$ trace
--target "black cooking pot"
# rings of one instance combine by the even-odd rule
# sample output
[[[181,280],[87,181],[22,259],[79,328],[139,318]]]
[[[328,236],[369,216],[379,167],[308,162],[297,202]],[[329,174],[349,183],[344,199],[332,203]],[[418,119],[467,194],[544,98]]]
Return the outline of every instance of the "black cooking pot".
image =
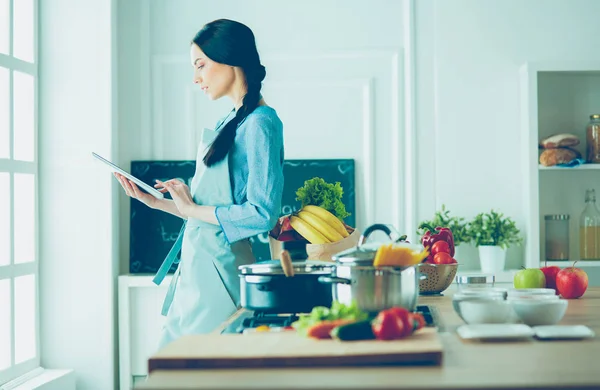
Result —
[[[292,276],[286,276],[280,260],[272,260],[239,267],[241,304],[244,308],[265,313],[308,313],[316,306],[323,306],[330,307],[332,303],[332,289],[330,285],[319,282],[319,277],[332,275],[333,263],[317,261],[307,261],[294,255],[291,260]],[[290,274],[289,267],[286,273]]]

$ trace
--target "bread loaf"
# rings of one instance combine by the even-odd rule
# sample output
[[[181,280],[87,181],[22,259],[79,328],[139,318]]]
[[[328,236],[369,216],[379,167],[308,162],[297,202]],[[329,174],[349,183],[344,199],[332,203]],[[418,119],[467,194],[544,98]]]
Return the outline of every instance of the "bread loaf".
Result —
[[[580,142],[579,138],[575,135],[567,133],[560,134],[556,134],[548,137],[540,141],[540,147],[546,149],[551,149],[558,148],[575,146],[579,144]]]
[[[578,151],[567,148],[557,148],[555,149],[545,149],[541,154],[539,160],[542,165],[547,166],[552,166],[560,164],[564,164],[568,163],[577,158],[581,158],[581,155]]]

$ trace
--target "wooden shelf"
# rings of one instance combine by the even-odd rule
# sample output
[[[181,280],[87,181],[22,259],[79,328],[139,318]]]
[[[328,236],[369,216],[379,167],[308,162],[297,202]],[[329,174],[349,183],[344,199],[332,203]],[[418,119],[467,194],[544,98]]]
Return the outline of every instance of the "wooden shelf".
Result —
[[[584,164],[577,166],[573,167],[553,166],[548,167],[541,165],[539,165],[539,170],[542,171],[549,171],[555,170],[553,171],[564,170],[600,170],[600,164]]]
[[[600,260],[590,260],[586,261],[582,260],[569,260],[570,261],[554,261],[540,262],[540,267],[544,267],[546,263],[549,266],[555,265],[561,267],[559,268],[564,268],[572,266],[575,261],[577,262],[576,267],[577,268],[596,267],[600,267]]]

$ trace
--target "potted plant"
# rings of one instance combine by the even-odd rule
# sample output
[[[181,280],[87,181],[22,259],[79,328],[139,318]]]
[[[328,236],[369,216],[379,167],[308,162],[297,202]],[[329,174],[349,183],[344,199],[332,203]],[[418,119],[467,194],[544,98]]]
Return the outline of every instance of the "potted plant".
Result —
[[[478,249],[482,271],[486,273],[494,273],[504,270],[507,249],[511,246],[521,244],[523,240],[519,230],[512,219],[497,212],[492,209],[489,213],[479,213],[469,224],[469,235]]]
[[[449,229],[452,233],[454,241],[454,245],[457,247],[462,243],[467,243],[471,242],[471,238],[469,234],[468,225],[465,221],[465,218],[453,216],[450,215],[450,211],[443,204],[441,210],[436,211],[433,219],[429,221],[423,221],[419,226],[426,224],[434,227],[444,227]],[[420,227],[417,231],[418,235],[422,237],[426,230]]]

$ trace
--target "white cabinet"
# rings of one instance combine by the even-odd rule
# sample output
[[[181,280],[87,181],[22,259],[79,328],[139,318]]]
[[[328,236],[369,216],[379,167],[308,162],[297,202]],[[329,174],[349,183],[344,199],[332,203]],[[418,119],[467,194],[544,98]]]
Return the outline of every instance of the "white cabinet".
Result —
[[[591,114],[600,113],[600,62],[563,62],[559,63],[528,63],[522,66],[520,74],[521,90],[521,139],[523,162],[523,190],[527,225],[525,263],[525,267],[537,267],[544,263],[545,255],[545,225],[544,216],[548,214],[569,214],[570,241],[569,261],[552,261],[564,268],[579,258],[579,217],[584,207],[585,189],[594,188],[600,202],[600,164],[585,164],[574,168],[556,167],[545,167],[539,164],[539,154],[538,145],[540,140],[550,135],[560,133],[569,133],[577,135],[581,142],[575,148],[580,151],[585,159],[586,137],[585,129]],[[576,266],[586,269],[593,285],[600,282],[600,261],[579,261]]]
[[[155,352],[158,344],[160,334],[165,318],[160,313],[166,291],[171,279],[171,275],[167,276],[160,286],[156,286],[152,281],[153,275],[120,275],[118,279],[118,318],[119,340],[119,376],[120,390],[130,390],[136,381],[143,380],[147,374],[147,364],[149,356]]]

